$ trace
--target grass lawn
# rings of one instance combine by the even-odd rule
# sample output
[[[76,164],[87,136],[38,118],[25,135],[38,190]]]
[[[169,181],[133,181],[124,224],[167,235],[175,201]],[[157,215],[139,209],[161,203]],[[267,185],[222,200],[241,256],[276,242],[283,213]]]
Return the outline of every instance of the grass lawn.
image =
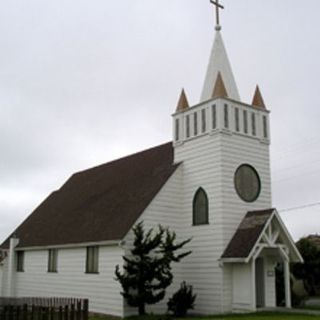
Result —
[[[254,314],[228,315],[218,316],[191,317],[181,318],[168,317],[164,316],[160,316],[130,317],[126,319],[131,320],[174,320],[178,319],[187,320],[225,320],[223,319],[232,320],[240,319],[251,320],[269,320],[267,319],[276,320],[284,320],[288,319],[293,320],[316,319],[320,319],[320,316],[293,314],[269,313],[256,313]],[[92,317],[88,320],[114,320],[117,318],[111,317],[104,317]]]

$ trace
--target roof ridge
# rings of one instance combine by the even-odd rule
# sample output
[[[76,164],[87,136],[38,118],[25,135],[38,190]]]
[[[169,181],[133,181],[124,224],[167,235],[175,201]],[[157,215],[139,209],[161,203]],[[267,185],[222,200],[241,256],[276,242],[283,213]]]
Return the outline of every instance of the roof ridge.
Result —
[[[129,158],[133,157],[146,152],[151,151],[158,148],[163,147],[169,144],[172,144],[172,141],[168,141],[170,142],[162,143],[162,144],[139,151],[133,153],[116,159],[111,160],[107,162],[99,164],[94,166],[74,173],[71,177],[84,173],[88,171],[100,168],[104,166],[109,165],[116,162],[128,159]]]

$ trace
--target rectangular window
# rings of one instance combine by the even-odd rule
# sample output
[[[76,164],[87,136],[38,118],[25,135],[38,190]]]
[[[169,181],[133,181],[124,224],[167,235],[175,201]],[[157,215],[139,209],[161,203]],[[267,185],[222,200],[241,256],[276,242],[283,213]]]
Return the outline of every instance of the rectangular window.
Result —
[[[24,251],[17,251],[17,253],[16,258],[17,256],[16,265],[16,271],[19,272],[24,272]]]
[[[251,117],[252,131],[252,135],[255,136],[256,136],[256,120],[255,113],[252,113]]]
[[[238,133],[240,131],[239,118],[239,109],[237,108],[235,108],[235,129]]]
[[[48,252],[48,272],[52,272],[53,273],[57,272],[57,264],[58,250],[56,249],[49,249]]]
[[[198,133],[198,125],[197,114],[195,111],[194,116],[194,135],[196,136]]]
[[[190,136],[190,115],[187,115],[186,118],[186,137],[189,138]]]
[[[228,110],[228,106],[226,103],[224,106],[224,126],[225,128],[229,128],[229,117]]]
[[[243,112],[243,117],[244,129],[244,133],[248,133],[248,123],[247,112],[245,109]]]
[[[91,247],[87,247],[86,256],[86,273],[98,273],[99,271],[99,247],[97,246],[89,246]]]
[[[217,125],[216,116],[216,105],[212,105],[212,129],[216,129]]]
[[[206,129],[206,110],[204,109],[201,110],[202,126],[202,133],[205,133]]]
[[[179,139],[179,128],[180,130],[179,125],[179,119],[176,119],[175,122],[175,141],[178,141]]]
[[[263,116],[263,130],[264,138],[268,138],[268,134],[267,121],[267,117],[265,116]]]

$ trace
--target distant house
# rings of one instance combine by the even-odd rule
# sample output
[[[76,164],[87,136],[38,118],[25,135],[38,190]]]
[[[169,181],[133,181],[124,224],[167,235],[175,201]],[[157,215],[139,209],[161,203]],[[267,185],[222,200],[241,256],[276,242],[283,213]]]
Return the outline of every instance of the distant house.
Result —
[[[276,306],[275,265],[279,262],[284,264],[286,301],[287,308],[291,306],[289,271],[289,263],[303,261],[277,210],[272,208],[269,147],[270,140],[269,114],[258,87],[251,105],[241,102],[219,29],[217,29],[200,103],[190,107],[184,90],[181,95],[173,119],[173,141],[103,165],[74,174],[60,189],[52,193],[8,238],[1,247],[5,255],[0,266],[0,291],[2,296],[65,296],[90,298],[90,311],[121,316],[132,315],[137,311],[129,307],[120,294],[121,288],[114,275],[115,266],[122,263],[122,255],[128,255],[133,238],[132,227],[142,220],[147,228],[161,224],[175,230],[181,239],[194,238],[188,247],[194,252],[174,268],[174,284],[169,288],[165,301],[150,307],[151,312],[160,313],[166,312],[166,300],[178,287],[182,279],[193,285],[197,298],[194,313],[209,314],[237,311],[253,311],[261,307],[272,307]]]

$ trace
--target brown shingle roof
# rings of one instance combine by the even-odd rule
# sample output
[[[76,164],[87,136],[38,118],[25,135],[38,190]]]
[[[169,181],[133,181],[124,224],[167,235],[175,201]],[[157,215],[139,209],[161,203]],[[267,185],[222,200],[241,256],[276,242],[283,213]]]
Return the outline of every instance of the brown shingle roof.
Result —
[[[223,254],[221,258],[247,258],[256,243],[268,220],[271,215],[275,209],[266,209],[268,210],[254,211],[248,212],[240,224],[234,235]]]
[[[19,247],[48,246],[76,243],[116,240],[122,239],[179,165],[173,165],[173,148],[170,142],[145,151],[74,174],[58,191],[54,192],[18,227],[14,233],[20,240]],[[8,238],[1,246],[8,247]]]

